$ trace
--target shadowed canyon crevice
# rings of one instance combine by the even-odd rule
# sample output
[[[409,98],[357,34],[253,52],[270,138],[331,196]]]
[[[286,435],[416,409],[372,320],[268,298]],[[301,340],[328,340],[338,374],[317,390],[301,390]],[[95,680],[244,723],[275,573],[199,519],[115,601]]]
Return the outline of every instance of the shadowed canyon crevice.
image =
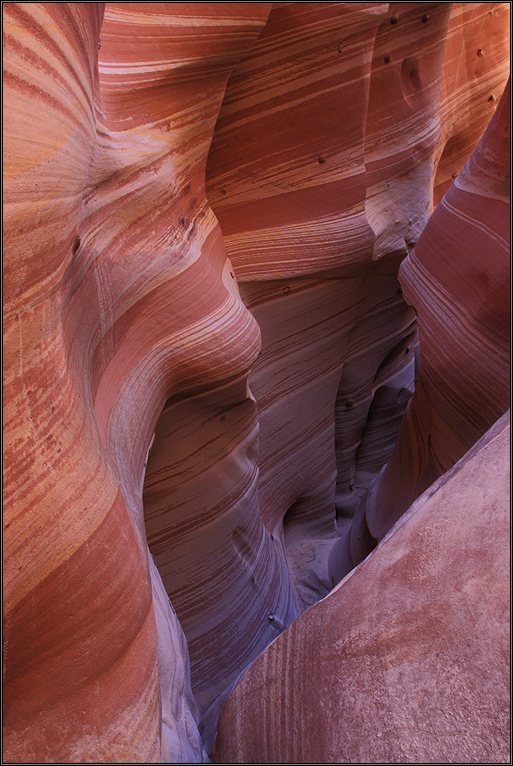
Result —
[[[510,114],[509,3],[291,3],[4,3],[4,761],[13,763],[158,762],[293,763],[339,762],[508,762],[509,338]]]

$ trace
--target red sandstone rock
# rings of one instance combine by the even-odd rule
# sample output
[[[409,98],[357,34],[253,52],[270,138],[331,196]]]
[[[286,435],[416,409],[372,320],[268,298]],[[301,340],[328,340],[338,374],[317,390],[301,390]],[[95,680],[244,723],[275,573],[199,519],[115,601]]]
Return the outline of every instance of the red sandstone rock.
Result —
[[[472,46],[478,24],[496,37],[494,82],[505,80],[505,5],[496,6],[490,22],[488,4],[456,7],[452,22],[450,4],[337,4],[291,3],[274,5],[263,33],[230,78],[207,164],[207,190],[222,229],[244,300],[262,330],[262,351],[248,378],[257,403],[260,427],[259,509],[270,533],[284,539],[290,565],[304,581],[297,596],[299,610],[327,591],[323,555],[310,574],[299,562],[312,557],[311,538],[324,539],[320,547],[330,548],[335,508],[340,516],[350,518],[368,481],[390,457],[404,409],[414,387],[417,338],[414,312],[404,302],[396,276],[399,264],[418,237],[431,213],[431,188],[436,151],[440,152],[440,81],[449,25],[452,43],[447,65],[453,76],[445,75],[444,100],[455,77],[454,44]],[[444,141],[468,125],[462,118],[449,120],[444,103]],[[471,123],[484,129],[489,111]],[[485,81],[472,76],[472,93]],[[468,20],[472,34],[464,32],[461,25]]]
[[[260,31],[269,9],[268,4],[110,4],[105,12],[101,3],[10,3],[4,7],[5,164],[4,185],[4,350],[5,368],[4,453],[5,466],[4,569],[4,759],[16,762],[148,762],[202,760],[195,703],[191,695],[186,642],[147,550],[142,501],[144,464],[158,416],[168,396],[225,386],[245,376],[259,348],[258,328],[238,297],[217,223],[205,200],[203,175],[207,151],[229,72]],[[232,388],[230,407],[246,400],[245,388]],[[210,340],[215,318],[216,342]]]
[[[441,133],[435,154],[434,205],[438,203],[462,168],[483,134],[498,103],[510,70],[510,40],[509,29],[510,3],[454,3],[447,33],[442,71],[441,94]]]
[[[448,4],[292,3],[274,5],[264,31],[230,78],[209,155],[207,173],[209,198],[221,226],[244,301],[257,320],[262,332],[262,351],[248,378],[257,403],[260,427],[259,496],[261,514],[269,532],[285,542],[291,562],[311,558],[310,539],[317,537],[328,550],[335,535],[335,501],[340,512],[353,504],[358,445],[364,440],[367,453],[358,455],[359,468],[370,469],[386,461],[414,382],[415,314],[402,298],[397,278],[399,263],[427,221],[430,210],[430,183],[434,150],[439,133],[439,81],[450,8]],[[324,556],[310,572],[297,573],[304,581],[297,598],[299,610],[327,591]],[[374,458],[369,443],[382,442]]]
[[[15,762],[174,762],[203,760],[198,720],[208,749],[222,695],[242,670],[294,617],[293,586],[299,611],[328,590],[326,556],[333,543],[335,510],[350,513],[356,498],[355,478],[364,485],[389,457],[404,407],[414,387],[415,315],[399,293],[396,270],[428,219],[434,163],[454,130],[465,132],[466,148],[477,129],[452,118],[463,111],[461,97],[449,100],[454,75],[447,73],[441,103],[438,85],[445,60],[453,67],[459,27],[448,3],[247,3],[4,3],[4,360],[5,567],[4,576],[4,757]],[[504,4],[456,4],[456,17],[494,31],[494,55],[474,86],[504,78]],[[212,135],[208,190],[225,239],[205,198],[205,168]],[[439,171],[461,160],[446,152]]]
[[[306,611],[255,662],[230,697],[221,713],[213,763],[509,763],[509,528],[510,418],[507,412],[457,465],[430,487],[394,527],[375,551],[324,599]]]

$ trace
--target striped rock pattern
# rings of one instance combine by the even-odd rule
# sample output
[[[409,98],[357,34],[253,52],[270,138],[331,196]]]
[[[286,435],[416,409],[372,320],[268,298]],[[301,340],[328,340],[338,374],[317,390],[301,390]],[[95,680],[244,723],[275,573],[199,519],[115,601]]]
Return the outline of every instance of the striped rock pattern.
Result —
[[[13,762],[202,762],[196,705],[191,693],[186,641],[147,547],[142,500],[145,462],[160,411],[168,398],[220,389],[226,409],[248,409],[245,377],[259,349],[259,329],[239,298],[217,222],[205,200],[204,173],[207,152],[227,78],[236,62],[260,32],[270,7],[266,4],[126,4],[10,3],[4,6],[5,119],[4,216],[4,455],[5,467],[4,552],[4,758]],[[249,416],[229,434],[235,444],[246,445],[255,425]]]
[[[509,37],[510,3],[453,3],[445,47],[441,86],[441,133],[435,153],[434,204],[438,203],[461,169],[481,138],[497,105],[510,70]]]
[[[367,484],[389,458],[418,372],[418,342],[415,313],[404,301],[397,278],[398,267],[419,236],[432,210],[432,185],[441,151],[455,131],[467,130],[454,91],[457,46],[466,52],[475,44],[477,25],[482,36],[498,37],[482,84],[480,72],[465,79],[471,103],[477,79],[480,91],[507,78],[507,6],[478,4],[418,3],[275,3],[262,34],[231,76],[217,124],[207,166],[207,193],[220,223],[244,302],[258,321],[262,334],[262,351],[248,378],[257,403],[260,427],[259,494],[261,515],[270,534],[283,540],[296,587],[296,604],[299,612],[328,591],[325,558],[335,536],[335,510],[340,531],[354,513]],[[487,102],[485,110],[467,108],[481,115],[472,124],[483,130],[495,105]],[[459,170],[474,147],[467,139],[461,156],[450,161]],[[451,47],[446,54],[445,43],[450,33]]]
[[[258,658],[229,698],[221,714],[213,763],[508,763],[510,759],[509,619],[510,457],[510,417],[508,411],[456,465],[421,495],[376,550],[325,598],[306,611]]]
[[[509,405],[510,340],[510,91],[508,84],[491,122],[463,170],[439,203],[417,243],[400,267],[400,278],[406,298],[417,310],[420,339],[421,368],[414,395],[408,406],[391,459],[370,484],[348,533],[336,543],[331,553],[330,571],[335,583],[365,557],[421,492],[452,466],[503,413]]]
[[[495,547],[500,546],[506,551],[507,507],[508,448],[505,443],[501,445],[500,464],[497,471],[490,477],[488,462],[494,460],[483,455],[477,478],[473,467],[469,473],[476,478],[479,501],[473,509],[472,518],[465,524],[462,520],[467,509],[466,503],[476,490],[468,490],[468,474],[461,483],[468,493],[460,498],[460,484],[451,488],[452,495],[440,497],[439,516],[446,517],[446,508],[457,507],[457,514],[449,521],[450,531],[441,555],[439,545],[430,540],[428,519],[432,511],[428,508],[416,528],[405,532],[402,549],[408,551],[409,560],[383,577],[376,575],[376,568],[391,569],[397,556],[395,552],[384,549],[373,570],[358,577],[350,594],[340,588],[340,599],[331,596],[299,619],[262,656],[251,668],[241,683],[232,694],[223,711],[214,756],[214,762],[260,762],[264,763],[397,761],[406,757],[410,760],[426,760],[460,759],[464,753],[472,760],[507,757],[507,675],[504,671],[504,657],[507,650],[507,587],[504,564],[495,560]],[[453,332],[450,343],[446,337],[449,329],[433,328],[431,346],[437,345],[441,339],[454,355],[452,377],[447,381],[445,366],[437,371],[439,391],[450,401],[460,386],[470,398],[457,418],[454,408],[462,405],[459,396],[436,438],[440,459],[443,445],[450,454],[444,454],[445,461],[430,474],[430,464],[421,466],[425,473],[417,483],[410,473],[410,461],[415,459],[415,444],[399,445],[393,455],[396,461],[393,485],[389,484],[379,493],[379,481],[374,485],[378,487],[377,501],[370,508],[376,512],[372,518],[376,523],[385,522],[380,538],[417,495],[446,469],[455,463],[507,406],[507,376],[506,372],[507,354],[505,304],[507,283],[504,236],[509,216],[508,211],[497,209],[495,216],[488,206],[492,239],[494,239],[494,223],[498,216],[501,222],[496,233],[498,264],[482,282],[486,288],[494,270],[493,287],[487,301],[480,297],[480,313],[491,310],[500,328],[494,341],[493,356],[493,372],[475,378],[472,361],[455,352],[462,340],[458,306],[449,303],[445,320]],[[369,405],[360,421],[355,423],[355,449],[359,450],[360,464],[353,459],[353,464],[371,472],[379,467],[379,438],[379,420],[385,420],[387,408],[398,404],[397,391],[401,392],[400,383],[395,392],[374,388],[381,396],[375,407]],[[350,535],[336,544],[331,555],[331,573],[336,581],[346,565],[349,569],[371,550],[375,541],[365,525],[361,528],[354,522]],[[467,602],[459,607],[465,616],[460,619],[453,619],[452,624],[438,624],[436,630],[427,630],[425,626],[430,620],[434,621],[444,601],[439,588],[446,589],[447,572],[456,574],[463,572],[462,578],[470,592]],[[213,205],[219,217],[237,275],[244,280],[244,238],[258,237],[252,228],[239,237],[238,232],[226,235],[226,228],[232,226],[237,207],[235,202],[232,215],[223,220],[222,207],[230,207],[230,187],[226,175],[218,200],[213,199]],[[263,333],[263,350],[265,355],[265,298],[267,285],[274,287],[274,281],[263,285],[251,285],[251,293],[242,283],[241,290],[247,304],[257,317]],[[438,263],[439,284],[443,290],[445,277],[454,287],[469,268],[464,250],[470,244],[460,231],[461,246],[456,252],[462,258],[453,258],[452,272],[446,275],[442,263]],[[360,360],[352,366],[349,353],[343,364],[342,377],[353,368],[355,384],[350,397],[339,395],[337,413],[354,409],[359,380],[366,365]],[[479,634],[475,627],[475,615],[486,601],[489,586],[494,594],[494,603],[499,617],[490,621],[485,634]],[[454,126],[446,126],[444,135],[432,129],[430,149],[433,153],[426,158],[433,179],[440,154],[440,141],[446,140]],[[394,372],[401,372],[400,353],[410,353],[410,344],[416,340],[412,332],[409,338],[404,330],[396,353],[383,358],[385,371],[389,361]],[[230,100],[230,89],[238,76],[238,69],[231,79],[214,139],[213,149],[209,158],[209,170],[212,166],[218,137],[224,125],[221,121],[225,112],[227,124],[235,109]],[[462,423],[465,409],[475,408],[476,400],[487,396],[490,385],[496,388],[490,400],[475,419],[482,421],[476,426]],[[420,563],[437,571],[438,589],[428,589],[424,596],[418,582]],[[376,325],[381,329],[379,321],[372,325],[372,310],[361,314],[369,321],[354,331],[362,347],[376,334]],[[451,689],[450,674],[438,658],[443,655],[447,659],[453,674],[457,674],[465,663],[470,666],[478,664],[474,672],[460,673],[461,681],[457,690]],[[407,67],[400,63],[401,83],[406,70],[409,84],[416,84],[415,71],[424,73],[421,54],[420,61],[409,62]],[[447,261],[447,252],[439,252],[439,240],[452,231],[448,221],[436,235],[438,217],[434,217],[432,227],[440,261]],[[485,704],[478,701],[474,689],[479,688],[483,678],[493,678],[490,689],[493,699]],[[414,238],[406,239],[399,253],[391,252],[400,260],[406,249],[410,253],[402,269],[405,273],[415,257]],[[320,399],[314,396],[310,401],[303,397],[301,407],[296,407],[296,415],[301,424]],[[462,428],[465,442],[461,450],[449,448],[452,439],[451,426],[455,417],[454,428]],[[415,601],[415,614],[424,614],[424,622],[415,621],[412,636],[405,639],[405,632],[410,623],[408,607]],[[402,591],[396,599],[393,591],[389,598],[386,585],[392,581],[400,582],[405,580],[410,588],[409,596]],[[269,337],[277,326],[283,327],[285,310],[268,313]],[[502,158],[495,162],[495,174],[488,172],[488,181],[493,176],[499,183],[501,194],[505,192],[505,184],[499,181],[507,166]],[[485,353],[492,338],[486,330],[482,342],[482,366],[490,364],[490,357]],[[421,384],[407,413],[406,424],[420,398],[424,379],[429,373],[421,373]],[[260,357],[249,378],[260,408],[261,401],[254,380],[258,367],[264,364]],[[482,551],[483,525],[493,528],[493,539]],[[253,59],[270,27],[269,21],[264,33],[246,58],[246,62]],[[339,488],[345,478],[343,471],[349,460],[341,460],[339,451],[338,476]],[[277,457],[271,469],[276,476],[278,472],[277,426],[272,435]],[[442,693],[435,694],[430,705],[420,713],[428,696],[433,696],[433,685],[442,687]],[[466,278],[459,286],[459,301],[463,309],[463,294],[470,286]],[[456,584],[445,598],[457,603],[460,587]],[[405,298],[418,308],[404,276]],[[457,549],[462,533],[470,542],[464,553]],[[502,72],[499,81],[502,87],[505,79],[503,46],[499,56]],[[477,700],[472,714],[468,715],[467,704],[460,704],[463,699]],[[262,236],[262,240],[252,253],[263,252],[270,242]],[[377,50],[382,51],[390,40],[385,33],[389,29],[382,26],[383,40]],[[347,421],[338,431],[338,444],[348,433]],[[371,210],[368,219],[372,221],[372,194],[367,194],[365,208]],[[406,206],[409,201],[395,191],[394,202]],[[411,639],[416,642],[411,658],[404,647]],[[423,9],[422,23],[429,23],[431,9]],[[384,225],[382,243],[394,237]],[[485,182],[480,188],[481,196],[488,197],[490,190]],[[465,643],[470,634],[472,638],[470,649],[462,650],[462,638]],[[482,9],[481,25],[486,27],[488,9]],[[240,141],[241,125],[234,123],[233,132]],[[434,653],[435,661],[422,664],[422,658]],[[471,207],[475,212],[482,203],[483,199],[475,199]],[[467,333],[472,336],[475,319],[467,323]],[[452,159],[460,170],[464,154]],[[379,209],[376,205],[375,232],[380,222]],[[415,98],[404,85],[403,97]],[[419,430],[415,422],[410,429],[418,438]],[[272,415],[276,418],[279,408],[275,399]],[[309,457],[314,463],[319,451],[314,449]],[[494,650],[486,657],[489,642],[494,642]],[[254,294],[260,296],[260,304],[250,302]],[[404,663],[411,664],[406,678],[403,671]],[[271,362],[276,370],[277,352],[273,357],[271,350]],[[362,594],[369,592],[370,599],[362,604]],[[254,717],[254,709],[261,711],[257,723]],[[458,31],[453,25],[453,42],[457,39]],[[441,735],[434,738],[430,733],[435,728]],[[266,480],[262,464],[261,487]],[[491,503],[487,503],[487,493],[494,494]],[[351,551],[345,549],[347,539],[351,541]],[[409,693],[413,699],[403,710]],[[285,197],[276,208],[281,210],[286,201]],[[419,199],[411,209],[416,212],[419,208]],[[448,248],[452,254],[453,231]],[[302,478],[309,463],[304,460]],[[432,436],[425,433],[431,449]],[[270,375],[267,379],[267,390],[271,390]],[[264,416],[260,414],[261,426],[264,431]],[[269,278],[262,270],[261,281]],[[391,621],[396,628],[386,631]],[[364,429],[370,425],[367,434],[362,433],[362,423]],[[351,633],[347,641],[349,647],[346,651],[346,633]],[[490,251],[488,241],[482,252]],[[262,399],[263,413],[268,402]],[[336,503],[343,508],[339,494]],[[393,10],[395,25],[400,24]],[[293,284],[290,279],[279,286]],[[507,435],[505,431],[500,436],[504,442]],[[285,535],[287,535],[287,519],[285,515]],[[307,343],[309,338],[305,332],[303,339]],[[470,549],[474,556],[466,559]],[[381,94],[386,89],[381,81]],[[418,556],[412,555],[410,551],[418,551]],[[384,666],[383,677],[378,671]],[[432,253],[437,252],[432,241]],[[420,541],[415,535],[420,529]],[[458,194],[455,186],[451,194]],[[478,583],[472,588],[474,577]],[[386,263],[387,258],[382,258],[380,263]],[[480,229],[480,220],[474,224]],[[295,316],[300,315],[296,305]],[[297,363],[294,369],[303,369]],[[286,424],[290,428],[291,416]],[[388,212],[385,202],[382,209]],[[309,550],[304,545],[301,552]],[[470,140],[466,146],[470,152]],[[461,5],[456,10],[461,14]],[[493,379],[498,374],[498,383]],[[386,124],[384,113],[382,123]],[[356,555],[352,561],[353,549]],[[505,37],[502,25],[503,42]]]
[[[469,27],[490,24],[497,41],[485,77],[504,80],[506,3],[502,4],[378,3],[10,3],[4,5],[4,387],[4,487],[4,759],[19,762],[200,762],[207,757],[221,700],[246,665],[306,607],[329,589],[327,556],[336,538],[335,511],[350,518],[363,488],[391,454],[402,414],[413,390],[418,361],[415,311],[403,300],[396,272],[429,218],[434,168],[461,168],[463,155],[444,151],[463,111],[443,66]]]
[[[335,499],[340,513],[354,502],[355,455],[376,390],[387,385],[393,392],[395,412],[391,413],[381,441],[393,440],[406,403],[413,390],[415,315],[402,299],[397,280],[398,267],[407,250],[404,237],[415,241],[429,214],[429,187],[414,180],[416,176],[430,178],[432,153],[438,134],[439,103],[435,87],[412,107],[404,101],[400,66],[408,49],[434,48],[424,86],[439,77],[450,8],[426,5],[432,12],[429,25],[421,23],[425,8],[404,7],[398,20],[396,7],[383,3],[278,3],[274,5],[263,33],[232,75],[216,127],[207,167],[207,192],[220,224],[244,301],[257,320],[262,333],[262,352],[250,374],[250,387],[257,401],[260,427],[259,495],[261,515],[270,534],[284,542],[296,587],[296,604],[299,612],[328,591],[326,557],[335,537]],[[391,94],[385,103],[379,96],[385,82]],[[396,122],[409,121],[400,141]],[[384,421],[383,405],[375,416],[375,423]]]

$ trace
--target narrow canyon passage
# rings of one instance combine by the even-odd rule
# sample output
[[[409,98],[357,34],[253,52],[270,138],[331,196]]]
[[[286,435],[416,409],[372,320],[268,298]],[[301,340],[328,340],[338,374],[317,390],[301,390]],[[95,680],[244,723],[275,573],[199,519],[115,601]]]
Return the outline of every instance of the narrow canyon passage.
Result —
[[[4,3],[4,758],[11,763],[371,762],[406,757],[423,763],[457,754],[502,757],[505,751],[506,504],[509,379],[509,3]]]
[[[146,470],[143,495],[146,534],[149,547],[189,643],[193,689],[202,715],[221,692],[268,643],[307,607],[329,592],[328,553],[338,535],[336,503],[337,463],[335,416],[337,397],[352,395],[358,413],[356,426],[369,442],[392,446],[414,382],[413,345],[404,347],[415,331],[414,314],[398,294],[397,261],[371,270],[369,279],[295,279],[284,293],[283,282],[254,283],[244,290],[245,302],[261,328],[261,349],[248,377],[197,395],[169,399],[158,420]],[[341,453],[338,458],[351,478],[362,463],[368,470],[359,477],[363,487],[387,460],[389,449],[365,456],[365,448]],[[377,334],[371,347],[365,334],[363,348],[355,336],[362,303],[364,315],[387,329],[381,338]],[[378,396],[386,384],[395,401],[395,417],[389,418],[389,399]],[[340,423],[340,434],[347,434],[346,422]]]
[[[402,258],[429,216],[431,163],[439,127],[439,91],[406,104],[400,80],[396,81],[388,105],[378,97],[387,68],[378,52],[385,39],[402,59],[405,45],[431,45],[424,87],[440,76],[449,9],[434,7],[429,27],[422,23],[417,8],[404,13],[405,37],[392,28],[386,7],[296,4],[272,8],[262,34],[229,79],[207,161],[207,196],[218,219],[240,295],[262,333],[260,349],[246,380],[232,390],[223,382],[209,393],[168,402],[158,424],[147,469],[144,499],[148,544],[188,641],[193,689],[202,717],[233,680],[301,611],[329,592],[328,557],[337,536],[337,505],[350,518],[347,493],[355,503],[356,452],[365,432],[367,445],[381,427],[375,471],[385,463],[414,383],[415,312],[404,301],[396,275]],[[394,394],[397,412],[386,428],[375,393],[386,384]],[[209,348],[212,369],[224,354],[216,342]],[[383,134],[381,125],[392,118],[399,133]],[[334,40],[350,31],[356,36],[334,48]],[[360,494],[373,474],[359,474]],[[412,110],[419,129],[401,130],[412,121]],[[272,162],[267,136],[274,136]],[[307,79],[304,73],[305,60],[311,62]],[[350,108],[356,98],[363,108]],[[373,420],[367,416],[374,400]]]
[[[457,36],[462,19],[445,3],[394,7],[291,4],[273,7],[262,33],[229,79],[207,161],[207,196],[219,221],[242,300],[258,324],[262,345],[247,379],[249,397],[217,403],[217,393],[170,405],[161,419],[148,468],[145,496],[148,542],[190,645],[193,689],[202,715],[245,666],[297,616],[329,592],[339,575],[359,562],[357,554],[344,548],[354,514],[363,503],[367,487],[391,457],[403,415],[413,393],[420,361],[415,309],[405,301],[397,272],[429,219],[441,142],[449,140],[441,123],[441,85],[447,37]],[[366,555],[378,541],[366,529],[361,550]],[[248,458],[246,433],[252,433],[253,445]],[[334,544],[338,564],[328,564]],[[400,66],[384,60],[385,48]],[[335,63],[332,40],[339,39]],[[451,152],[443,154],[444,169]]]

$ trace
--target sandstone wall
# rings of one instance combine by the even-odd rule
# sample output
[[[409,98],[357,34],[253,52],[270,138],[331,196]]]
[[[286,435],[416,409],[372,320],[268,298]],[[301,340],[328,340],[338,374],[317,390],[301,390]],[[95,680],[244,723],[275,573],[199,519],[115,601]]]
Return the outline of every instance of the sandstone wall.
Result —
[[[330,571],[335,583],[366,556],[419,494],[459,459],[509,406],[510,390],[510,90],[508,85],[487,130],[462,171],[439,203],[417,243],[402,264],[399,275],[406,299],[416,308],[420,337],[421,368],[414,395],[408,406],[391,459],[370,484],[349,530],[335,545],[331,553]]]
[[[191,693],[186,640],[147,548],[142,499],[146,457],[159,414],[169,396],[224,387],[229,406],[247,399],[244,378],[259,350],[259,329],[239,298],[217,222],[206,201],[203,181],[206,156],[229,72],[260,31],[269,9],[268,4],[125,4],[9,3],[4,6],[5,117],[4,234],[4,480],[5,484],[4,573],[4,758],[16,762],[131,762],[202,761],[196,705]]]
[[[433,201],[436,205],[459,173],[484,132],[501,96],[510,67],[509,44],[509,31],[510,5],[503,3],[453,3],[445,45],[441,87],[441,132],[435,153],[436,172],[434,179]]]
[[[426,485],[459,458],[505,408],[504,155],[496,136],[459,177],[433,218],[435,230],[458,241],[451,267],[436,253],[428,231],[413,249],[440,195],[460,171],[496,108],[508,71],[508,3],[377,3],[4,3],[4,759],[13,762],[200,762],[209,756],[221,703],[243,670],[303,610],[331,588],[327,557],[333,548],[331,578],[350,562],[337,535],[347,529],[370,480],[390,457],[419,369],[416,308],[423,342],[421,384],[409,412],[429,385],[438,390],[439,435],[428,429],[437,454],[437,470],[406,481],[400,504],[364,517],[378,538]],[[440,278],[435,293],[455,292],[445,307],[450,322],[468,324],[463,351],[436,315],[421,283],[427,266]],[[469,243],[500,254],[496,261],[468,254],[468,221],[479,233]],[[442,342],[455,357],[450,368],[437,368]],[[481,350],[474,376],[464,376],[475,343]],[[400,482],[393,458],[382,482]],[[501,103],[495,122],[504,133],[506,107]],[[496,387],[482,406],[489,372]],[[466,306],[467,288],[476,302]]]

